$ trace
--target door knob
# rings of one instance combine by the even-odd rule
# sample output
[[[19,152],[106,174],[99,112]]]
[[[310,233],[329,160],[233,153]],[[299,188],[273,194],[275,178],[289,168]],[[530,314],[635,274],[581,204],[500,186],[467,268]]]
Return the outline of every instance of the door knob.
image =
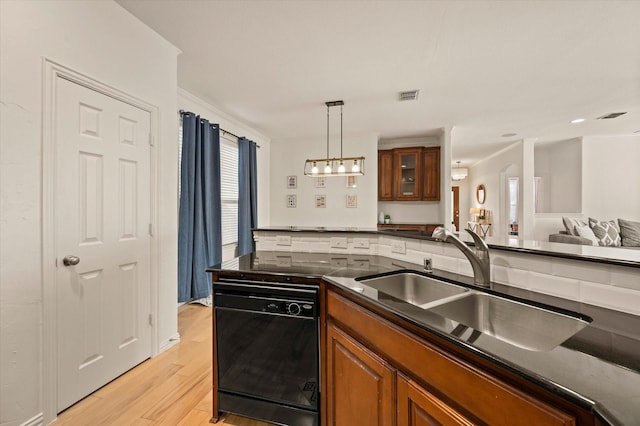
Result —
[[[76,256],[70,255],[68,255],[63,258],[63,264],[66,266],[71,266],[76,265],[80,262],[80,258]]]

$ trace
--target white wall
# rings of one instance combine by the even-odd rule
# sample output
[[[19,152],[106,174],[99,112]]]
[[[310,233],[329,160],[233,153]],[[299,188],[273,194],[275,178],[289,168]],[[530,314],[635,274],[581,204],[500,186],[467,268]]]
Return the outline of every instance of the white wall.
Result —
[[[446,222],[443,217],[442,213],[441,204],[444,198],[444,191],[441,191],[441,201],[428,202],[414,201],[405,201],[401,202],[387,201],[378,201],[378,213],[381,211],[391,216],[391,223],[415,224],[442,224]],[[423,146],[442,146],[439,138],[435,137],[422,137],[420,138],[404,138],[380,140],[378,143],[378,150],[406,147]],[[444,174],[443,163],[448,166],[449,162],[444,162],[444,154],[441,147],[441,179],[444,180]]]
[[[601,220],[608,220],[620,218],[636,221],[640,221],[640,134],[631,136],[591,136],[583,138],[583,167],[584,171],[583,180],[583,212],[586,217],[591,217]]]
[[[159,109],[158,126],[159,212],[156,238],[159,244],[158,342],[162,345],[177,335],[176,267],[177,179],[177,128],[176,124],[177,50],[113,1],[18,1],[2,0],[0,4],[0,109],[2,117],[0,152],[0,234],[0,423],[4,426],[21,424],[29,420],[37,424],[44,410],[43,375],[51,373],[43,370],[42,227],[42,172],[43,58],[49,59],[148,102]],[[56,414],[46,412],[45,421],[50,421]]]
[[[640,168],[637,163],[640,158],[640,136],[632,135],[624,136],[583,136],[582,141],[582,213],[568,215],[586,220],[590,217],[600,220],[616,220],[620,218],[635,221],[640,221],[640,193],[637,186],[640,181]],[[535,214],[535,231],[532,238],[536,240],[548,241],[548,235],[564,229],[562,222],[562,213],[555,214]]]
[[[271,155],[270,184],[271,188],[270,217],[270,225],[375,228],[377,219],[377,136],[350,137],[344,141],[344,157],[365,156],[365,176],[357,176],[357,189],[346,188],[346,177],[326,177],[326,188],[315,188],[315,178],[303,175],[305,159],[326,158],[326,139],[306,140],[273,140],[271,146]],[[346,198],[347,194],[355,194],[358,198],[357,208],[346,208]],[[315,195],[326,195],[326,208],[315,208]],[[286,207],[287,194],[297,194],[297,208]],[[297,189],[287,189],[287,176],[297,176]],[[331,145],[330,156],[338,156],[339,150],[334,152],[335,147]]]
[[[241,121],[221,111],[217,108],[187,91],[183,89],[178,89],[178,110],[182,109],[188,111],[198,114],[212,122],[220,125],[222,129],[226,130],[238,136],[243,136],[255,142],[261,147],[257,149],[258,217],[258,225],[262,226],[270,224],[270,181],[269,177],[270,171],[270,139],[256,130],[245,124]]]
[[[538,193],[538,208],[537,213],[580,213],[582,206],[582,138],[569,139],[552,143],[536,144],[534,150],[534,176],[540,178]]]
[[[503,223],[506,181],[507,176],[518,176],[520,180],[519,194],[522,194],[522,168],[523,164],[522,143],[518,142],[482,160],[471,167],[467,178],[469,187],[468,196],[469,208],[475,207],[490,210],[492,215],[491,221],[492,225],[491,236],[506,236],[507,230]],[[486,189],[486,200],[483,205],[477,204],[475,188],[480,184],[484,184]],[[461,227],[466,227],[466,221],[471,219],[468,210],[460,212]],[[522,204],[519,202],[519,211],[522,211]]]

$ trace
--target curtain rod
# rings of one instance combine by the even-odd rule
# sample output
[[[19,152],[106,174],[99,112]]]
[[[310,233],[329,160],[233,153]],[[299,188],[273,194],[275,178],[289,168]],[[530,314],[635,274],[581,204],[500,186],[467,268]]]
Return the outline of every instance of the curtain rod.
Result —
[[[225,130],[220,127],[219,126],[220,131],[221,131],[225,134],[230,135],[236,138],[236,139],[240,139],[240,137],[231,132]],[[179,113],[182,117],[183,114],[194,114],[194,113],[180,109],[179,112]],[[256,144],[256,148],[260,148],[260,145]]]

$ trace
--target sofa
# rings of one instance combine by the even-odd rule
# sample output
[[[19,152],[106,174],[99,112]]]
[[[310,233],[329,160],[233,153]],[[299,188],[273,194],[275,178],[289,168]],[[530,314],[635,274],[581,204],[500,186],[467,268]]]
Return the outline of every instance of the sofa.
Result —
[[[551,242],[563,243],[585,245],[594,245],[590,239],[574,235],[569,234],[566,230],[562,230],[554,234],[550,234],[548,239],[550,243]]]
[[[620,247],[640,250],[640,222],[632,221],[620,218],[616,220],[604,221],[600,221],[589,217],[586,223],[583,219],[577,218],[563,217],[562,219],[565,229],[553,234],[550,234],[548,238],[549,242],[563,243],[585,245],[592,245],[612,247]]]

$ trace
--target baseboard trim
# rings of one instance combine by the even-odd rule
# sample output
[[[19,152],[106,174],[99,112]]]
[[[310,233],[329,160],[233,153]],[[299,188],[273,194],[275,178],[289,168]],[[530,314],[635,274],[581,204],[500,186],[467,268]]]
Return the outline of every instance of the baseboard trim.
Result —
[[[159,351],[158,354],[159,354],[167,350],[177,344],[180,343],[180,337],[179,333],[176,332],[176,333],[169,338],[169,339],[162,341],[159,347]]]
[[[20,425],[21,426],[42,426],[44,425],[43,420],[43,413],[39,413],[39,414],[28,420]]]

